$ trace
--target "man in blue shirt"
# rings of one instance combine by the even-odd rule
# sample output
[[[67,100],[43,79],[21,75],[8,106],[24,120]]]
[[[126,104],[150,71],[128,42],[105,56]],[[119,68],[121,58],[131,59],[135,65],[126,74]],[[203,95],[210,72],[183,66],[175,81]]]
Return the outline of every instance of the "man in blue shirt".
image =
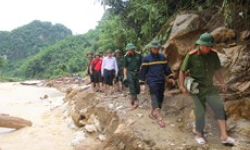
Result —
[[[140,80],[145,81],[146,81],[149,86],[151,99],[151,105],[152,107],[149,116],[152,119],[157,120],[158,123],[160,127],[164,128],[165,127],[165,123],[162,117],[161,112],[162,103],[164,98],[165,83],[166,79],[170,83],[174,85],[175,85],[175,81],[172,77],[172,72],[166,60],[164,55],[159,53],[161,46],[158,42],[152,42],[150,48],[151,50],[149,55],[145,56],[143,59],[140,71]]]

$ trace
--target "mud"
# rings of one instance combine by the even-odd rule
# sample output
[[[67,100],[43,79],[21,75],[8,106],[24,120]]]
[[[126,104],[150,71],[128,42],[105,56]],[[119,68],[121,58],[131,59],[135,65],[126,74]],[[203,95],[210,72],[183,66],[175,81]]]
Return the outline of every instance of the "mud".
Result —
[[[164,129],[160,128],[156,121],[149,118],[148,114],[150,103],[147,92],[140,95],[140,107],[135,110],[131,110],[130,107],[129,98],[118,93],[107,96],[101,93],[93,93],[89,87],[84,90],[74,89],[70,88],[64,100],[68,104],[70,105],[70,110],[68,115],[72,117],[76,125],[79,129],[79,134],[75,138],[74,145],[76,150],[148,150],[175,150],[202,149],[206,150],[210,149],[219,150],[242,149],[242,150],[250,148],[249,147],[246,142],[241,144],[237,147],[229,147],[223,146],[220,142],[218,126],[211,109],[207,109],[206,128],[206,134],[205,134],[208,144],[201,146],[197,144],[194,138],[195,134],[194,127],[194,123],[193,106],[191,98],[180,94],[178,90],[166,91],[162,112],[167,126]],[[230,132],[233,137],[240,138],[235,132]],[[238,124],[237,128],[230,128],[239,131],[242,124]],[[88,86],[84,84],[80,86]],[[230,114],[235,113],[231,111]]]
[[[62,100],[65,95],[53,88],[48,88],[33,86],[24,86],[19,83],[1,83],[0,86],[0,112],[27,119],[32,121],[33,125],[22,129],[16,130],[0,128],[0,150],[16,150],[20,149],[25,150],[50,150],[54,149],[63,150],[74,150],[73,146],[71,145],[71,141],[74,135],[74,130],[68,127],[68,122],[63,117],[63,111],[65,111]]]

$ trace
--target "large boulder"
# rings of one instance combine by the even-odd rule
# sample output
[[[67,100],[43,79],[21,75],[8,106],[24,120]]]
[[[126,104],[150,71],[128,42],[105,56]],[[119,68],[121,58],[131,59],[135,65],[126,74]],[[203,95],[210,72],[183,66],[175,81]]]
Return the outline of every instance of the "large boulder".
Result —
[[[183,14],[185,15],[180,15],[175,19],[174,24],[171,31],[169,40],[168,40],[164,46],[164,50],[167,55],[168,61],[174,71],[179,69],[182,60],[186,53],[190,50],[195,46],[195,41],[199,38],[200,32],[200,23],[199,16],[195,14]]]
[[[211,34],[212,34],[214,38],[216,43],[228,42],[229,41],[235,38],[236,36],[236,34],[234,30],[224,27],[220,27],[216,29],[211,32]]]
[[[219,53],[219,57],[222,63],[223,68],[225,68],[224,71],[225,80],[230,84],[230,89],[234,91],[243,92],[249,91],[250,89],[250,51],[247,45],[240,45],[236,46],[227,48],[223,48],[223,52],[221,53]]]
[[[227,115],[228,119],[227,124],[228,131],[232,134],[238,137],[241,143],[250,143],[250,103],[250,99],[248,98],[246,98],[246,99],[234,101],[230,101],[225,103],[225,108]]]
[[[249,30],[245,30],[247,31],[244,31],[240,33],[240,37],[241,41],[244,41],[250,39],[250,31]]]

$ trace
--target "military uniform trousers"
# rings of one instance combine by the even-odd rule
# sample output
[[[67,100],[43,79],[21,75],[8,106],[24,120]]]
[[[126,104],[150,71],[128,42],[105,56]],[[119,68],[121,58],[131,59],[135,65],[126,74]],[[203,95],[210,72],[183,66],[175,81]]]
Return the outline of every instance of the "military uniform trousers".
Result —
[[[211,89],[201,88],[198,89],[200,90],[199,94],[195,95],[191,95],[194,103],[194,111],[196,119],[195,121],[196,127],[196,132],[203,134],[205,125],[205,119],[206,107],[206,103],[211,107],[214,112],[215,118],[217,120],[225,120],[226,118],[225,110],[224,109],[223,100],[215,90],[215,89],[211,91]]]
[[[137,100],[137,96],[140,92],[140,87],[138,78],[138,74],[137,72],[129,71],[127,73],[127,77],[129,90],[132,100]]]

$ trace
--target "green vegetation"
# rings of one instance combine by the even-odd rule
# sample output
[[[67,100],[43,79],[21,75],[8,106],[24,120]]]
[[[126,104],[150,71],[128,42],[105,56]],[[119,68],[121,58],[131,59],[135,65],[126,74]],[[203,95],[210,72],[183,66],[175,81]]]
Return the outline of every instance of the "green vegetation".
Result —
[[[86,67],[86,54],[89,52],[98,52],[106,50],[110,48],[114,50],[118,48],[123,50],[127,42],[132,42],[136,44],[138,49],[141,50],[152,40],[158,40],[161,42],[165,42],[171,30],[171,26],[168,25],[177,14],[182,11],[188,11],[193,10],[201,12],[207,9],[215,9],[219,12],[224,15],[225,25],[232,28],[248,29],[250,22],[250,9],[243,6],[249,6],[250,0],[224,0],[222,1],[208,0],[125,0],[99,0],[100,4],[104,5],[106,9],[104,15],[96,28],[83,35],[73,37],[71,31],[62,25],[53,25],[48,22],[35,21],[26,26],[17,29],[10,32],[0,32],[0,55],[8,56],[3,71],[8,74],[16,77],[33,78],[52,78],[64,75],[70,75],[74,73],[83,73]],[[240,21],[245,22],[244,27],[240,26]],[[241,20],[236,20],[241,16]]]
[[[72,34],[71,30],[67,29],[64,25],[58,24],[53,25],[49,22],[42,22],[36,20],[26,25],[13,30],[11,32],[1,31],[0,32],[0,56],[6,57],[5,58],[5,65],[1,67],[1,71],[8,76],[12,76],[15,71],[19,68],[23,61],[28,57],[38,53],[41,49],[53,44],[54,44],[59,41]]]
[[[17,73],[27,78],[53,78],[58,77],[64,75],[69,75],[72,73],[78,73],[86,68],[86,57],[87,53],[96,48],[95,39],[95,31],[93,30],[88,32],[88,33],[84,35],[67,37],[67,38],[47,48],[43,49],[36,55],[29,58],[22,64]]]

